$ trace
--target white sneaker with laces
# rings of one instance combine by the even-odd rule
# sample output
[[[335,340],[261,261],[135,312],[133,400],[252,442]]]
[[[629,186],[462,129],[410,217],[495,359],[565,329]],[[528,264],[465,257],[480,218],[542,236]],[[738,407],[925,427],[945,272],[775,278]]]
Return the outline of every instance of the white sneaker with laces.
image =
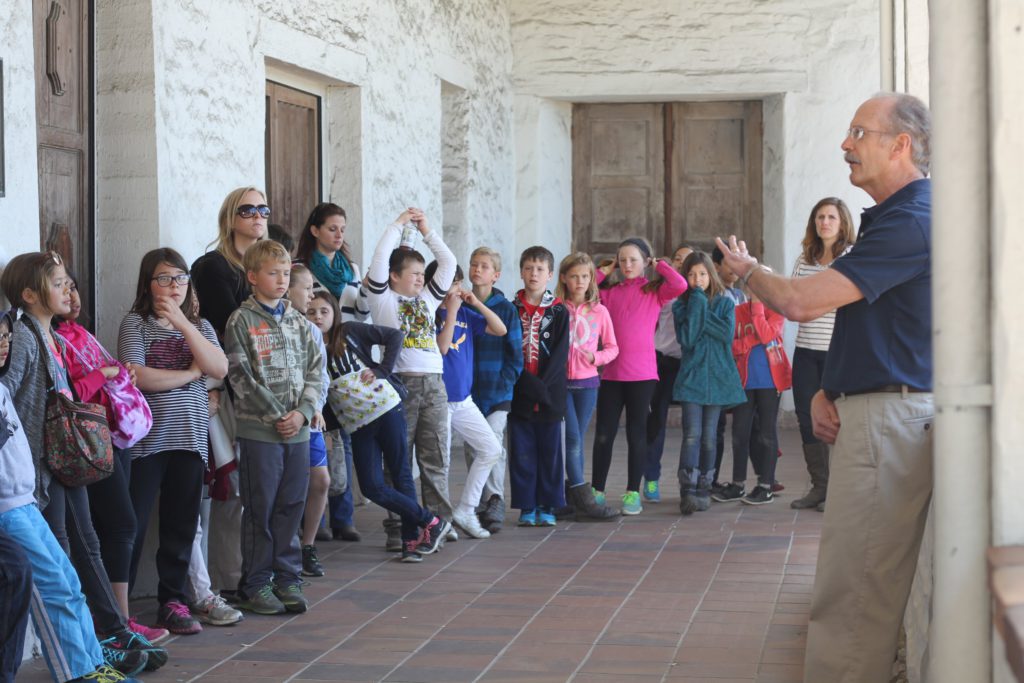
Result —
[[[189,605],[190,611],[200,622],[216,626],[224,626],[236,624],[243,619],[243,613],[229,605],[223,598],[215,594],[203,600]]]
[[[478,539],[485,539],[490,537],[490,532],[483,528],[480,524],[477,515],[472,511],[468,512],[457,510],[453,512],[453,517],[452,521],[469,536]],[[447,540],[452,540],[451,535],[454,531],[449,534]]]

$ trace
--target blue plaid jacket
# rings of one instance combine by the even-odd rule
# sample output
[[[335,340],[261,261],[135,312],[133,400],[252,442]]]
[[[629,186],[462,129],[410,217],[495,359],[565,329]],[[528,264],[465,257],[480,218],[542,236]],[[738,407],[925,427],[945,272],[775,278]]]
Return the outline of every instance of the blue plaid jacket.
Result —
[[[498,288],[494,288],[491,295],[485,304],[498,315],[509,331],[505,336],[481,335],[474,339],[474,373],[472,393],[473,401],[485,416],[499,409],[509,409],[515,384],[523,369],[522,328],[515,307]]]

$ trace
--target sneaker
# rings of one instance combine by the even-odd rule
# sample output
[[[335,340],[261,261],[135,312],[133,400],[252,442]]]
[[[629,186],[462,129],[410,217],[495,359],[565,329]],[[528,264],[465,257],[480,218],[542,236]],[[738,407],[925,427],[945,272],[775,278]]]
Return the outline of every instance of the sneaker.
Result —
[[[166,649],[155,645],[142,636],[128,629],[119,632],[99,642],[103,649],[107,649],[127,651],[138,651],[145,652],[147,656],[146,671],[155,671],[168,662],[168,654]],[[107,663],[117,668],[108,658]]]
[[[742,500],[743,503],[750,505],[761,505],[769,503],[773,501],[774,495],[770,487],[766,486],[758,485],[746,496]]]
[[[422,531],[418,542],[417,551],[422,555],[426,555],[431,554],[439,550],[442,546],[448,533],[451,529],[451,524],[447,521],[439,517],[435,517]]]
[[[316,577],[320,577],[324,576],[324,570],[318,558],[316,546],[311,545],[304,545],[301,550],[302,552],[302,567],[301,574],[305,576]]]
[[[498,533],[503,525],[505,516],[505,510],[504,501],[500,495],[496,494],[492,494],[488,500],[483,511],[479,513],[481,525],[492,534]]]
[[[652,481],[646,481],[644,486],[643,495],[645,500],[652,503],[659,503],[661,499],[660,496],[659,483],[656,479]]]
[[[639,492],[633,491],[627,491],[622,497],[622,515],[639,515],[643,509],[640,500]]]
[[[711,484],[710,490],[712,494],[721,492],[725,487],[726,485],[716,481]]]
[[[720,488],[717,492],[713,491],[711,494],[711,499],[717,502],[736,502],[743,498],[746,492],[744,486],[736,483],[728,483]]]
[[[235,624],[243,619],[243,613],[229,605],[221,596],[214,594],[204,600],[189,605],[190,610],[196,618],[203,623],[218,626],[226,626]]]
[[[128,618],[128,629],[134,633],[141,636],[152,644],[157,644],[165,640],[170,636],[170,632],[166,629],[154,627],[149,627],[139,623],[133,618]]]
[[[273,590],[274,595],[278,598],[286,610],[293,613],[303,613],[307,611],[308,607],[308,603],[302,592],[300,584],[292,584],[284,587],[275,586]]]
[[[145,651],[139,650],[135,650],[119,649],[102,646],[101,648],[106,665],[112,668],[118,672],[127,676],[133,676],[141,672],[146,669],[148,662],[148,655]]]
[[[606,496],[603,491],[599,491],[595,488],[592,488],[594,498],[596,503],[600,506],[604,506],[606,503]]]
[[[780,483],[776,481],[771,486],[771,493],[777,493],[785,490],[785,486]]]
[[[103,665],[94,671],[82,677],[74,679],[68,683],[81,683],[85,682],[102,683],[140,683],[139,680],[133,677],[127,677],[113,668],[107,665]]]
[[[270,615],[282,614],[287,611],[285,606],[275,594],[273,588],[270,584],[266,584],[258,589],[250,595],[246,596],[240,596],[242,599],[238,602],[236,606],[241,609],[253,612],[257,614]]]
[[[460,510],[454,510],[452,522],[464,531],[470,537],[481,539],[485,539],[490,537],[491,533],[482,527],[478,518],[475,513],[471,511],[467,513]]]
[[[535,524],[539,527],[552,527],[556,526],[556,517],[551,508],[538,508],[535,513]]]
[[[680,514],[685,516],[692,515],[698,508],[696,497],[690,494],[683,493],[681,496],[679,506]]]
[[[522,510],[518,522],[518,526],[523,527],[533,527],[537,525],[537,510]]]
[[[458,533],[451,524],[449,530],[445,536],[445,541],[450,542],[457,542],[459,539]]]
[[[419,540],[415,539],[414,540],[406,541],[403,548],[402,548],[400,561],[404,563],[419,563],[423,561],[422,554],[417,551]]]
[[[157,614],[157,624],[173,633],[180,635],[189,635],[196,634],[202,631],[202,627],[198,620],[191,615],[187,606],[176,600],[171,600],[160,607]]]

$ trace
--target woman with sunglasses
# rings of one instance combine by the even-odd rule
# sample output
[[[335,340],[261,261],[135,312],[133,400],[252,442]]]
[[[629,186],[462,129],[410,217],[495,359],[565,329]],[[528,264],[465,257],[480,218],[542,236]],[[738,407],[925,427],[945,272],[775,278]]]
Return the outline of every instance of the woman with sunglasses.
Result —
[[[267,236],[270,213],[265,194],[258,188],[248,186],[234,189],[224,198],[218,214],[218,235],[210,245],[215,248],[201,256],[191,266],[191,283],[198,301],[200,316],[210,323],[222,342],[227,319],[252,293],[242,265],[242,256],[248,247]],[[241,506],[237,483],[237,471],[227,472],[214,474],[216,480],[211,488],[209,528],[203,530],[208,540],[208,561],[210,578],[214,586],[220,588],[222,595],[230,597],[241,576],[241,553],[240,548]],[[209,400],[217,403],[222,414],[230,413],[231,407],[227,392],[214,389],[209,393]]]

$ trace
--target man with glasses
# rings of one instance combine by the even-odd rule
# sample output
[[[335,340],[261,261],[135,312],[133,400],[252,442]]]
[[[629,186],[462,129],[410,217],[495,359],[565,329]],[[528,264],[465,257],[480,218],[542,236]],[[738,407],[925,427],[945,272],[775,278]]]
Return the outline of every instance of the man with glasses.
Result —
[[[841,146],[853,185],[865,190],[877,204],[862,213],[859,238],[852,250],[823,272],[797,280],[768,273],[748,253],[744,242],[717,240],[728,265],[766,303],[796,322],[810,320],[838,308],[820,392],[813,398],[811,412],[816,436],[835,446],[811,609],[804,675],[806,683],[853,683],[889,680],[900,627],[912,583],[932,489],[931,426],[933,418],[931,320],[931,187],[929,178],[930,114],[922,101],[905,94],[881,94],[866,101],[856,112]]]

